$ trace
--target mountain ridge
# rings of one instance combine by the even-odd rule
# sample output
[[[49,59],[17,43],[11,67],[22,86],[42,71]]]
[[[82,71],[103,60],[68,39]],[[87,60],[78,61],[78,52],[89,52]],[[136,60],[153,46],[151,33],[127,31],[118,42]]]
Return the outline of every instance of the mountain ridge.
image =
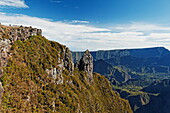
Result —
[[[154,47],[150,48],[145,48],[129,49],[121,49],[109,50],[105,50],[91,51],[91,53],[94,59],[94,61],[97,60],[102,59],[104,60],[117,57],[129,56],[133,56],[139,58],[157,57],[161,57],[167,55],[170,51],[164,47]],[[72,51],[74,63],[75,62],[78,60],[79,60],[83,53],[81,52],[76,52]],[[144,52],[147,54],[142,54],[142,55],[141,57],[141,53],[145,53]]]

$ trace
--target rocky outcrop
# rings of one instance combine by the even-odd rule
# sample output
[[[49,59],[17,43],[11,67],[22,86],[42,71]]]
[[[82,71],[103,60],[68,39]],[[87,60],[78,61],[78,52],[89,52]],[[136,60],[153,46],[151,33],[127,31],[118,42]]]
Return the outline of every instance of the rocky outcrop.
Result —
[[[2,77],[3,69],[3,67],[5,67],[7,63],[7,59],[10,55],[10,53],[11,43],[9,39],[0,39],[0,77]]]
[[[64,80],[63,81],[63,76],[62,74],[65,68],[66,69],[68,70],[70,75],[73,75],[74,68],[74,64],[72,58],[72,54],[70,50],[66,47],[65,46],[62,50],[63,57],[62,58],[59,54],[58,56],[60,56],[58,59],[57,66],[55,67],[51,67],[51,69],[46,69],[46,71],[48,75],[48,76],[52,77],[55,83],[58,84],[62,84]]]
[[[72,57],[72,54],[70,50],[66,47],[65,49],[64,47],[63,53],[64,51],[64,56],[63,60],[64,64],[64,68],[65,68],[71,72],[71,75],[74,70],[74,65]]]
[[[84,71],[88,74],[89,81],[93,81],[93,58],[89,51],[87,50],[86,50],[79,62],[77,62],[75,66],[77,67],[75,68],[79,68],[77,69]]]
[[[58,84],[62,84],[63,83],[63,79],[62,72],[63,71],[62,68],[56,69],[58,68],[53,68],[49,69],[46,69],[46,74],[47,72],[48,76],[53,78],[54,82]],[[58,79],[57,81],[55,80]]]
[[[1,101],[2,95],[4,90],[1,82],[0,83],[0,103],[1,105]]]
[[[30,27],[16,26],[5,26],[1,25],[0,28],[0,38],[4,38],[8,39],[12,42],[16,41],[17,40],[25,40],[29,38],[30,36],[37,35],[42,35],[42,30],[40,29]]]

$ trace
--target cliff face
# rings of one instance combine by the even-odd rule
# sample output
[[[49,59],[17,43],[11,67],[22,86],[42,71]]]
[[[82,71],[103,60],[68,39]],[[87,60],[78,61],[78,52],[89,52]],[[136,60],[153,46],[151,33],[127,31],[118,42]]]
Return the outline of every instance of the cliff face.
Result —
[[[169,50],[163,47],[154,47],[152,48],[135,49],[128,49],[112,50],[105,50],[95,51],[91,52],[91,53],[93,57],[95,62],[96,61],[101,59],[105,60],[113,58],[118,58],[127,56],[131,56],[139,58],[143,58],[156,57],[160,57],[165,56],[169,54]],[[81,57],[83,53],[84,52],[71,52],[73,53],[73,57],[74,61],[78,61]],[[142,57],[141,55],[142,53]]]
[[[62,52],[58,53],[58,59],[56,63],[57,64],[56,67],[53,67],[52,64],[50,69],[46,69],[46,74],[47,72],[48,76],[52,77],[55,83],[58,84],[62,84],[64,79],[63,80],[63,76],[62,74],[65,69],[68,70],[70,75],[73,75],[74,67],[73,61],[72,59],[72,55],[70,51],[67,47],[63,46],[60,51]]]
[[[47,113],[45,112],[54,113],[83,113],[94,113],[98,112],[103,113],[131,113],[132,111],[129,104],[127,100],[122,99],[117,92],[112,91],[112,89],[108,81],[105,77],[95,73],[93,73],[93,67],[92,56],[87,50],[79,63],[78,68],[74,68],[74,65],[72,59],[72,55],[70,51],[67,47],[60,44],[56,42],[50,41],[41,36],[41,30],[31,28],[19,27],[7,27],[3,26],[5,30],[1,33],[5,35],[0,39],[5,40],[7,46],[2,46],[2,48],[8,48],[8,51],[6,51],[6,58],[4,59],[5,65],[1,65],[2,69],[0,81],[0,97],[2,97],[2,100],[0,108],[0,112],[14,112],[21,113],[19,112],[29,113],[33,112],[42,113]],[[11,35],[9,36],[5,34],[13,34],[12,31],[19,31],[13,29],[22,29],[11,40]],[[31,36],[33,35],[39,35],[37,36]],[[0,59],[4,58],[2,56]]]

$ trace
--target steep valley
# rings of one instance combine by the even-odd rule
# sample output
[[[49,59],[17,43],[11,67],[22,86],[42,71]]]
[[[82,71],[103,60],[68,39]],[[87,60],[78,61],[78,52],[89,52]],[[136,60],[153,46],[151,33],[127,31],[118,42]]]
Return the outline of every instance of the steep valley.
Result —
[[[129,100],[131,106],[133,111],[136,113],[168,113],[170,112],[168,101],[169,103],[169,96],[168,98],[169,92],[169,86],[170,70],[169,71],[170,65],[169,61],[170,57],[170,51],[163,47],[155,47],[153,48],[135,49],[109,50],[95,51],[91,52],[91,53],[94,58],[94,71],[103,75],[111,82],[113,90],[119,92],[120,96],[125,99]],[[72,52],[74,61],[78,60],[82,53],[83,52]]]

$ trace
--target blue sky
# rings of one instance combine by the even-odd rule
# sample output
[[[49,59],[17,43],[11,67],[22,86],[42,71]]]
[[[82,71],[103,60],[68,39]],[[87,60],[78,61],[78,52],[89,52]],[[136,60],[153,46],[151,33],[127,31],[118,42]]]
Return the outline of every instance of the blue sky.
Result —
[[[156,0],[25,0],[24,4],[25,4],[30,8],[14,8],[10,7],[6,8],[1,8],[2,11],[8,13],[12,13],[23,14],[35,17],[46,18],[52,19],[55,21],[63,21],[82,20],[89,21],[94,25],[98,25],[121,24],[125,24],[131,22],[137,21],[148,22],[163,23],[163,24],[170,20],[169,9],[170,11],[170,1],[168,0],[162,0],[164,1]],[[7,0],[1,0],[4,1],[9,1]],[[13,0],[8,0],[11,1],[15,1]],[[17,1],[21,1],[23,0],[19,0]]]
[[[57,41],[63,44],[68,46],[71,50],[75,51],[79,51],[88,49],[92,50],[111,49],[141,48],[159,46],[163,46],[170,49],[170,13],[169,15],[170,7],[170,0],[24,0],[0,0],[0,22],[6,25],[10,24],[15,25],[13,24],[37,27],[43,29],[43,35],[47,38],[51,40]]]

